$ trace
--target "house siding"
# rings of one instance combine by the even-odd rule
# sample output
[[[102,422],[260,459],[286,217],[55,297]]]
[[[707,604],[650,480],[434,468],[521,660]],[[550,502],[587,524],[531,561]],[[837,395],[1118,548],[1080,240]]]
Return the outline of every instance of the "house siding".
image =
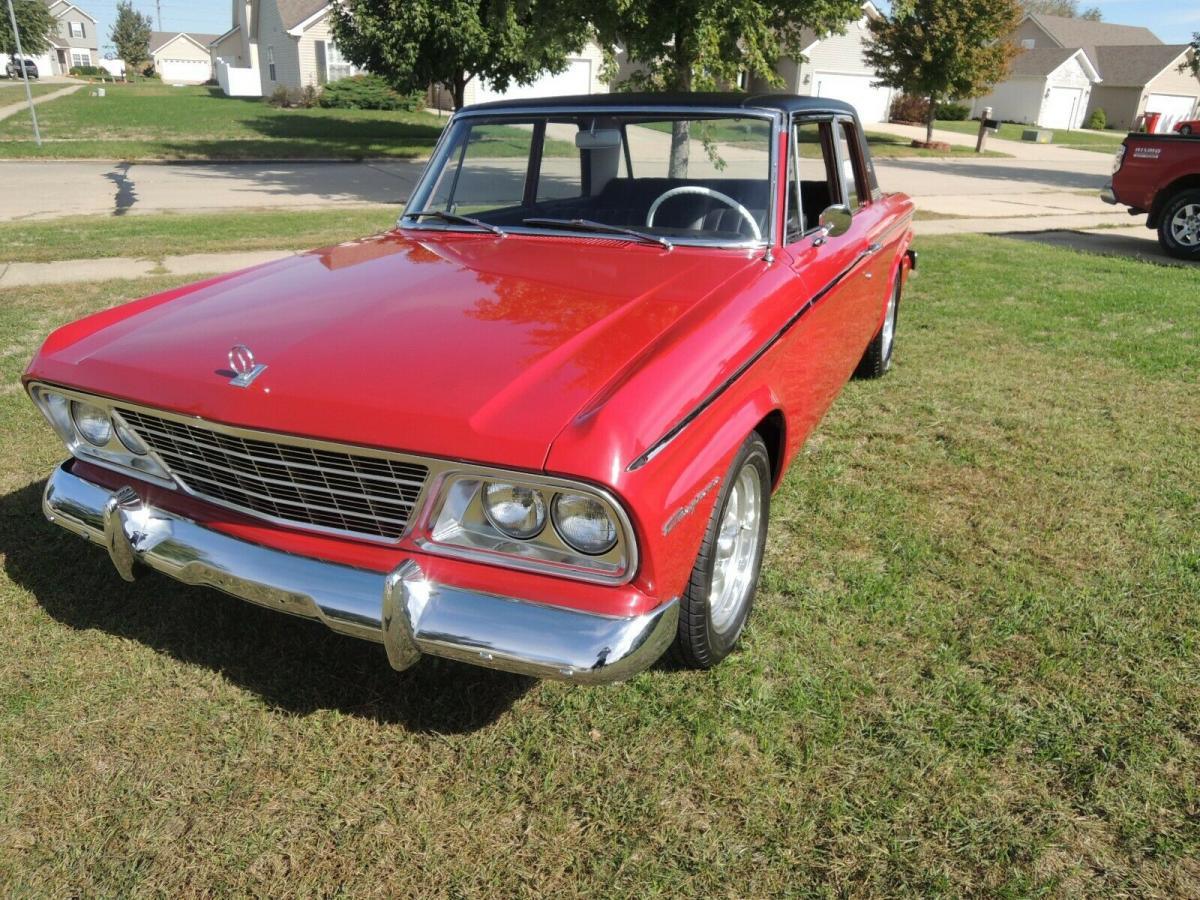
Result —
[[[1193,75],[1188,71],[1182,72],[1178,71],[1178,61],[1148,83],[1139,100],[1138,114],[1144,110],[1146,102],[1150,94],[1167,94],[1189,96],[1193,98],[1193,115],[1196,115],[1196,105],[1200,95],[1200,79]]]
[[[1119,130],[1129,130],[1137,115],[1140,107],[1144,102],[1141,89],[1137,87],[1121,87],[1107,86],[1102,83],[1093,88],[1088,109],[1089,117],[1096,108],[1102,108],[1105,113],[1108,127]]]
[[[875,75],[874,71],[867,63],[863,55],[865,40],[869,34],[866,16],[858,21],[847,25],[845,34],[832,34],[823,38],[806,54],[808,59],[797,67],[796,94],[810,95],[815,81],[812,77],[816,71],[844,74]]]
[[[210,45],[210,54],[214,67],[217,59],[223,58],[233,67],[250,67],[251,63],[242,53],[245,44],[240,29]]]
[[[306,29],[298,41],[298,51],[299,73],[302,85],[320,86],[320,74],[317,60],[316,43],[323,41],[330,45],[334,42],[331,25],[331,16],[327,11],[321,18]]]
[[[1034,40],[1034,46],[1026,49],[1037,49],[1057,47],[1061,45],[1031,19],[1025,19],[1012,34],[1012,40],[1019,47],[1023,47],[1023,40]]]
[[[1040,116],[1048,79],[1044,78],[1012,78],[996,85],[990,93],[982,97],[973,99],[971,117],[980,117],[985,108],[990,107],[994,118],[1025,124],[1034,124]]]
[[[297,38],[288,34],[281,21],[277,4],[273,2],[263,2],[259,6],[258,44],[260,56],[260,76],[263,96],[268,97],[280,86],[297,89],[302,86]],[[270,76],[269,50],[273,57],[276,74],[274,81]]]

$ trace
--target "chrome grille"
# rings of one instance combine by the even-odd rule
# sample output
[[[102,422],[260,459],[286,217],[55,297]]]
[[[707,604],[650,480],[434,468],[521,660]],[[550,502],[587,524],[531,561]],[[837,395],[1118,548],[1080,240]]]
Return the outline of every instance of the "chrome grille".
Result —
[[[427,466],[384,458],[230,435],[198,424],[185,423],[118,406],[117,411],[193,494],[221,503],[288,522],[392,540],[403,534],[428,473]]]

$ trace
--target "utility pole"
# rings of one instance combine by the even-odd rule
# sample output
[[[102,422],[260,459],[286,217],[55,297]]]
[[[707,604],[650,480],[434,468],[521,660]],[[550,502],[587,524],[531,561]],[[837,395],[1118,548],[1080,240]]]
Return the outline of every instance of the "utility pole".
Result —
[[[164,29],[162,27],[161,6],[161,0],[156,0],[156,10],[158,29],[160,32]]]
[[[35,108],[29,83],[29,78],[25,63],[25,58],[20,42],[19,32],[12,0],[7,0],[8,11],[16,45],[18,62],[22,73],[29,110],[31,115],[36,146],[40,148],[42,144]]]

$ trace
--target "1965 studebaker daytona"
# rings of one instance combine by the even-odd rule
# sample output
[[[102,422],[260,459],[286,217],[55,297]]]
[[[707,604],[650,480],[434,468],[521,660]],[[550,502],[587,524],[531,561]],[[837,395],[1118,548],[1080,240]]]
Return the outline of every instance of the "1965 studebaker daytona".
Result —
[[[750,610],[763,553],[771,494],[794,455],[851,374],[878,377],[890,367],[900,294],[914,262],[909,198],[881,192],[852,107],[837,101],[781,95],[612,95],[482,104],[454,115],[395,230],[159,294],[90,316],[53,332],[26,371],[26,389],[72,455],[47,481],[43,510],[51,521],[106,548],[119,573],[130,580],[142,566],[381,643],[397,670],[431,654],[521,673],[591,682],[622,679],[652,664],[669,646],[690,666],[711,667],[734,648]]]

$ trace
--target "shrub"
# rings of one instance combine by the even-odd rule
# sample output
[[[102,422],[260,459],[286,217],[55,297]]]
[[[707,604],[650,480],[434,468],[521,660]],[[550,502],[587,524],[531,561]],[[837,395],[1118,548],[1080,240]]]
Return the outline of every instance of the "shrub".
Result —
[[[1107,119],[1105,111],[1101,108],[1097,107],[1088,118],[1085,124],[1085,128],[1095,130],[1105,130],[1107,126]]]
[[[893,100],[891,109],[890,120],[894,122],[923,124],[928,120],[929,104],[928,98],[917,97],[905,94],[900,94]]]
[[[337,80],[326,85],[319,98],[320,106],[329,108],[390,110],[415,110],[423,107],[425,102],[424,92],[416,92],[407,96],[396,91],[381,77],[374,75],[359,75]]]
[[[943,102],[937,104],[935,118],[942,120],[955,121],[965,121],[969,118],[970,112],[970,107],[966,104],[951,102]]]

